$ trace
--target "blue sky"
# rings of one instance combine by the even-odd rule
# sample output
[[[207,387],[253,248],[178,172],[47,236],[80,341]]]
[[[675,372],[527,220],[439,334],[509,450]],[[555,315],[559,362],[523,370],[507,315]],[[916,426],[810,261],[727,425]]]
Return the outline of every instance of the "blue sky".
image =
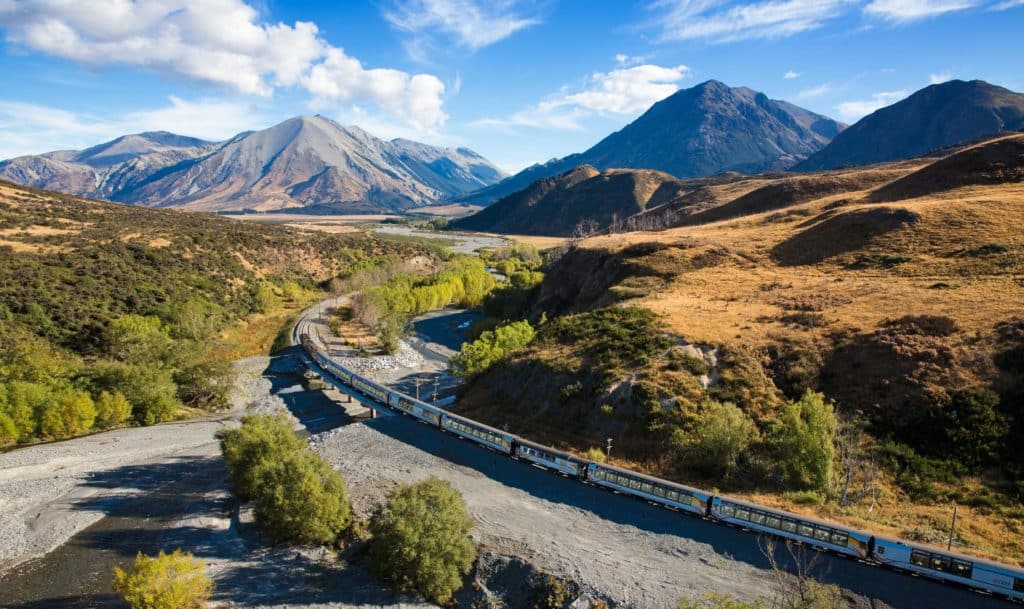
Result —
[[[300,2],[273,0],[0,0],[0,158],[91,145],[124,133],[160,129],[219,140],[244,130],[263,128],[293,115],[317,112],[383,137],[406,137],[436,144],[471,147],[509,171],[584,149],[634,119],[655,100],[708,79],[746,86],[849,123],[934,81],[980,78],[1024,92],[1024,0],[769,0],[750,2],[707,0],[399,0]]]

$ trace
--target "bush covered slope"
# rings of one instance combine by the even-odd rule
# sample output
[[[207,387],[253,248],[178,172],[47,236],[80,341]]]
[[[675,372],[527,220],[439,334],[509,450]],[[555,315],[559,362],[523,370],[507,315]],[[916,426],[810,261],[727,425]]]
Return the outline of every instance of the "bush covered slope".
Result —
[[[355,235],[330,235],[241,222],[209,215],[134,208],[23,188],[0,181],[0,444],[43,438],[70,437],[94,428],[133,421],[148,424],[177,416],[182,406],[213,408],[225,405],[229,365],[215,350],[225,331],[259,318],[275,315],[285,306],[297,307],[329,282],[399,257],[430,256],[426,249]]]

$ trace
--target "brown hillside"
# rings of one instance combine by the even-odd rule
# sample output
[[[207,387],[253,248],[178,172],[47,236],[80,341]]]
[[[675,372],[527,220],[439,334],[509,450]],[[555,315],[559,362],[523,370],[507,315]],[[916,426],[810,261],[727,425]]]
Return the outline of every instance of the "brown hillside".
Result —
[[[961,392],[986,390],[999,397],[1000,413],[1017,421],[1006,446],[1019,445],[1024,429],[1024,234],[1024,184],[1005,171],[1006,180],[935,189],[932,194],[880,204],[872,200],[870,188],[887,171],[926,175],[918,161],[863,170],[876,173],[859,179],[856,171],[842,173],[856,191],[838,192],[825,187],[823,196],[718,222],[657,231],[610,234],[585,239],[551,266],[535,296],[532,319],[590,311],[616,303],[638,306],[658,314],[671,342],[696,347],[710,371],[709,385],[670,349],[610,370],[590,365],[583,347],[549,338],[471,383],[459,408],[498,425],[584,451],[612,437],[623,462],[686,482],[717,487],[768,502],[923,541],[941,540],[954,501],[966,516],[962,550],[1008,560],[1024,560],[1024,510],[1019,506],[1020,477],[996,467],[939,481],[914,482],[897,468],[887,469],[877,498],[842,507],[830,502],[816,509],[797,505],[771,482],[705,480],[677,468],[666,447],[651,438],[665,436],[665,425],[686,425],[706,397],[734,401],[760,423],[771,420],[780,402],[813,387],[835,400],[844,419],[858,412],[868,422],[875,447],[891,440],[939,458],[958,458],[927,447],[922,440]],[[767,186],[745,180],[715,187],[744,191],[737,199]],[[994,149],[1011,146],[1000,139]]]
[[[955,153],[901,178],[875,191],[870,198],[875,201],[892,201],[925,196],[965,186],[1005,184],[1024,181],[1024,135],[1016,135],[986,142]]]

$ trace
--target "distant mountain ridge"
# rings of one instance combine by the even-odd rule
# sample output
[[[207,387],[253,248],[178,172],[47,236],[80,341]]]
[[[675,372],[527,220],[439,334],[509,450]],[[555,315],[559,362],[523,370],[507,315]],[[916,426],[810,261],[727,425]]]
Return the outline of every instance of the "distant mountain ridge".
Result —
[[[678,178],[702,177],[724,172],[757,173],[765,171],[787,169],[819,150],[845,128],[843,124],[786,102],[769,99],[766,95],[744,87],[731,88],[720,82],[711,80],[688,89],[684,89],[655,104],[644,114],[621,130],[608,136],[587,151],[533,166],[490,187],[460,199],[469,203],[488,204],[524,188],[536,180],[561,174],[581,165],[590,165],[600,170],[615,168],[650,169],[664,172]]]
[[[1024,95],[980,80],[967,81],[954,80],[929,86],[894,104],[878,110],[862,119],[835,137],[828,145],[793,168],[797,171],[812,171],[906,159],[946,147],[969,142],[1001,133],[1024,130]]]
[[[317,206],[344,213],[399,211],[467,193],[495,183],[506,174],[472,150],[442,148],[402,139],[383,141],[356,127],[345,127],[320,115],[295,117],[264,130],[244,132],[224,142],[214,143],[164,132],[128,135],[82,151],[61,151],[0,162],[0,177],[30,186],[151,207],[179,207],[210,211],[250,209],[271,210]]]

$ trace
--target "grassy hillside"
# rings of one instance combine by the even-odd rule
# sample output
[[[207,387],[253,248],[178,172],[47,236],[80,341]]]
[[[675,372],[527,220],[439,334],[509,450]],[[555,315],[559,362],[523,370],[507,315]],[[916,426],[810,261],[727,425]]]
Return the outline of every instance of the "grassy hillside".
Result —
[[[242,222],[210,215],[137,208],[76,198],[0,182],[0,444],[77,435],[93,428],[130,422],[151,423],[181,415],[184,407],[211,409],[226,405],[229,359],[267,349],[291,313],[327,289],[330,282],[399,258],[429,257],[433,254],[419,246],[375,239],[361,234],[336,235]]]
[[[980,145],[938,162],[923,160],[842,173],[821,175],[822,184],[787,181],[767,196],[733,185],[731,194],[707,202],[705,209],[726,208],[712,222],[660,231],[605,235],[582,241],[549,267],[526,315],[540,326],[531,347],[470,381],[459,409],[488,421],[583,452],[613,439],[613,457],[649,471],[923,541],[942,541],[954,502],[962,507],[961,549],[1008,559],[1024,560],[1024,460],[1017,448],[1024,439],[1024,188],[1019,178],[1024,137],[1018,136]],[[803,403],[810,389],[834,401],[838,430],[829,484],[823,488],[793,480],[778,430],[794,403]],[[731,447],[738,446],[735,470],[715,473],[692,462],[690,450],[722,403],[735,403],[744,415],[728,414]],[[610,319],[604,307],[625,304],[650,313]],[[606,342],[637,356],[607,359]],[[566,333],[564,324],[588,330]],[[894,191],[915,195],[893,199]]]

